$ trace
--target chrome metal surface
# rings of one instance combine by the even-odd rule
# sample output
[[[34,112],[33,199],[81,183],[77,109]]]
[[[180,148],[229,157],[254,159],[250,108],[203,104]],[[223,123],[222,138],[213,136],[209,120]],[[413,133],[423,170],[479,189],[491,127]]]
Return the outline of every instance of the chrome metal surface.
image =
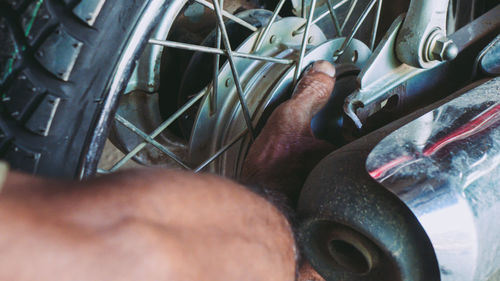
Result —
[[[449,0],[411,0],[410,5],[400,32],[397,37],[395,48],[399,60],[414,67],[423,68],[428,68],[434,66],[437,62],[426,60],[426,54],[430,52],[430,47],[433,43],[432,41],[442,37],[446,37],[447,33],[446,28],[446,18],[449,5]],[[438,36],[431,36],[436,33]]]
[[[500,212],[500,78],[494,78],[413,121],[392,133],[384,139],[375,147],[366,160],[366,168],[371,177],[397,196],[414,214],[430,239],[438,260],[442,281],[477,281],[484,280],[500,269],[500,222],[497,218]]]
[[[431,107],[411,114],[341,147],[323,158],[310,173],[302,189],[297,206],[297,213],[301,220],[298,229],[305,256],[326,281],[342,280],[347,281],[408,281],[439,280],[439,270],[436,258],[429,239],[410,210],[393,194],[374,180],[366,171],[366,160],[370,152],[382,139],[406,124],[440,105],[431,105]],[[363,256],[366,261],[373,260],[372,265],[363,267],[367,270],[354,270],[348,258]],[[341,242],[346,246],[339,257],[339,250],[332,249],[331,244]],[[348,236],[341,237],[336,233],[347,230]],[[371,254],[361,249],[369,247],[375,250]]]

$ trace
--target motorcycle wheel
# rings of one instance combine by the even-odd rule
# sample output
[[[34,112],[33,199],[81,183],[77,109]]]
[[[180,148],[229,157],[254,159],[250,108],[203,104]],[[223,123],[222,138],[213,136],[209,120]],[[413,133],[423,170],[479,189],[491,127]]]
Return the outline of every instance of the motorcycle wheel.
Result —
[[[120,96],[149,37],[161,18],[176,18],[186,2],[182,0],[142,0],[138,1],[124,0],[4,0],[0,5],[0,35],[2,44],[0,48],[0,89],[1,93],[0,134],[0,156],[11,164],[12,168],[39,175],[68,178],[81,178],[91,175],[95,172]],[[173,20],[164,28],[168,30]]]

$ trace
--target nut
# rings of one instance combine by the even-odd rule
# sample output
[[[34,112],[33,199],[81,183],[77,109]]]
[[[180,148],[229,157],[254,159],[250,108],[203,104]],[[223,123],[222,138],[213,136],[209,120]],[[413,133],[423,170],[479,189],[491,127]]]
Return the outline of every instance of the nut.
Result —
[[[453,60],[458,54],[458,48],[455,43],[451,40],[445,37],[441,37],[434,41],[430,51],[429,58],[432,60],[446,61]]]

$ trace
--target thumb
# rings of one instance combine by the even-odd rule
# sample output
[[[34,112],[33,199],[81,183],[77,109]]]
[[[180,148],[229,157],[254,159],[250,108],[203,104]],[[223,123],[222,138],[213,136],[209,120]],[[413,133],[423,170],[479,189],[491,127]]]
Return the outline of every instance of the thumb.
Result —
[[[327,102],[333,90],[335,82],[335,73],[336,75],[335,67],[327,61],[322,60],[314,62],[312,66],[303,75],[293,93],[291,101],[301,104],[301,109],[309,113],[311,117],[317,113]]]

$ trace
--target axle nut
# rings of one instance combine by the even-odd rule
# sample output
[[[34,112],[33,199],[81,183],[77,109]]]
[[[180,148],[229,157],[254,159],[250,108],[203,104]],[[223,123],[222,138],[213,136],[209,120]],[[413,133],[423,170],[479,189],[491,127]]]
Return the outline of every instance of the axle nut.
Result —
[[[453,60],[458,54],[458,48],[455,43],[451,40],[445,37],[441,37],[436,40],[431,48],[431,53],[430,51],[429,57],[431,60],[448,61]]]

